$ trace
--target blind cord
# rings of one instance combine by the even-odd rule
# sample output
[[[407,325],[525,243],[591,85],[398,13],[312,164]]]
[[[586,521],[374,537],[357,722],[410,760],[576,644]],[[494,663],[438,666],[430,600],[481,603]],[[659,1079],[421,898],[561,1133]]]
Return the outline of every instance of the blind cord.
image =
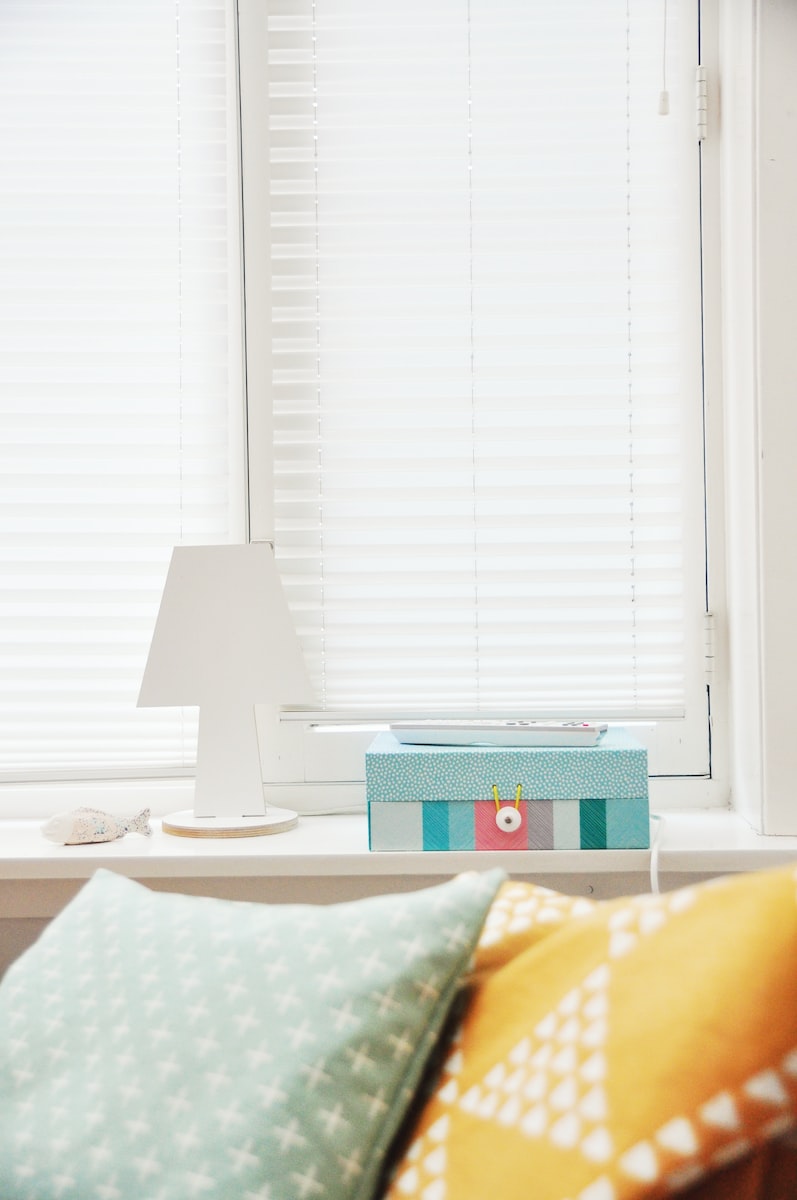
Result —
[[[667,42],[668,12],[668,0],[663,0],[663,20],[662,43],[662,87],[660,92],[658,110],[659,115],[668,115],[670,110],[669,107],[669,93],[667,87],[667,74],[666,70]]]

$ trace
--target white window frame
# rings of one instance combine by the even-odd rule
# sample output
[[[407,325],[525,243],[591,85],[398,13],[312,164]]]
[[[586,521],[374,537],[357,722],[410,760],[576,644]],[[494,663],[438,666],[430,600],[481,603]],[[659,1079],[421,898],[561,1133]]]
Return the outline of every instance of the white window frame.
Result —
[[[267,87],[267,14],[259,0],[238,0],[242,99],[242,145],[248,389],[249,394],[251,510],[253,536],[274,539],[272,492],[271,416],[268,401],[272,368],[269,337],[264,335],[270,320],[269,191]],[[363,753],[379,726],[359,718],[334,725],[323,714],[259,713],[260,739],[267,798],[300,809],[363,801]],[[665,807],[722,805],[727,802],[728,784],[725,767],[727,711],[723,701],[727,691],[723,660],[710,645],[705,649],[714,666],[706,700],[710,757],[705,770],[690,776],[653,778],[654,802]],[[721,463],[720,356],[718,292],[707,294],[706,305],[717,305],[706,316],[704,355],[708,499],[717,473],[713,462]],[[709,571],[706,586],[707,603],[715,613],[722,610],[723,558],[722,505],[711,502],[706,531]],[[716,231],[719,205],[719,161],[716,124],[702,149],[702,204],[712,214],[703,226]],[[710,79],[717,79],[717,16],[715,0],[703,0],[701,57]],[[680,736],[675,723],[638,724],[637,733],[646,744],[653,762],[666,758],[667,745]],[[720,243],[704,234],[703,269],[707,277],[716,278]]]
[[[784,835],[797,833],[797,744],[791,719],[797,664],[797,570],[793,548],[795,493],[794,448],[797,444],[797,377],[793,341],[797,317],[794,282],[797,271],[797,242],[793,235],[793,215],[797,201],[797,89],[793,69],[797,47],[797,8],[772,0],[744,0],[738,4],[720,6],[720,45],[723,81],[722,96],[721,166],[723,399],[725,430],[725,484],[723,494],[727,550],[727,605],[722,619],[729,664],[729,750],[730,802],[759,833]]]

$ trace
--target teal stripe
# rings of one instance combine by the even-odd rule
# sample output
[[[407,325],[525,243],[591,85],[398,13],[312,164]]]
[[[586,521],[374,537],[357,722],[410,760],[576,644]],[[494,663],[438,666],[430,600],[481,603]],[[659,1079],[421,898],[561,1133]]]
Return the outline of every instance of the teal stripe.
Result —
[[[638,848],[647,849],[650,845],[650,831],[649,808],[647,796],[634,799],[608,799],[606,805],[607,846],[613,848]]]
[[[606,801],[597,799],[580,800],[580,827],[581,833],[580,840],[582,849],[607,849],[606,834]]]
[[[463,803],[446,803],[445,806],[448,810],[449,848],[453,850],[475,850],[475,805]]]
[[[432,851],[437,850],[446,851],[450,849],[449,841],[448,802],[423,802],[423,847],[425,851]]]

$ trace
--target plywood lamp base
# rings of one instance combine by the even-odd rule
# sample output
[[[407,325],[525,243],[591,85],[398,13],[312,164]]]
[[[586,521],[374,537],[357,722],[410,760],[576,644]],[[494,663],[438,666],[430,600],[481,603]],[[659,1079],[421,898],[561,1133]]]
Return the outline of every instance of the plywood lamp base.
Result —
[[[176,836],[206,838],[228,838],[260,836],[288,831],[298,825],[298,814],[292,810],[274,807],[270,807],[265,814],[249,817],[197,817],[192,810],[185,810],[171,814],[163,818],[162,825],[163,831]]]

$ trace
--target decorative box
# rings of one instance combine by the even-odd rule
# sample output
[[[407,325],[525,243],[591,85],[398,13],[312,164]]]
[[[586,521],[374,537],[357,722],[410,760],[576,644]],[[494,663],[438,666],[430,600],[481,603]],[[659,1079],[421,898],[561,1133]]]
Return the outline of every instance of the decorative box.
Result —
[[[649,848],[650,838],[646,748],[624,730],[610,726],[596,745],[585,747],[543,747],[439,746],[402,744],[390,733],[380,733],[366,752],[366,793],[368,804],[370,847],[372,851]]]

